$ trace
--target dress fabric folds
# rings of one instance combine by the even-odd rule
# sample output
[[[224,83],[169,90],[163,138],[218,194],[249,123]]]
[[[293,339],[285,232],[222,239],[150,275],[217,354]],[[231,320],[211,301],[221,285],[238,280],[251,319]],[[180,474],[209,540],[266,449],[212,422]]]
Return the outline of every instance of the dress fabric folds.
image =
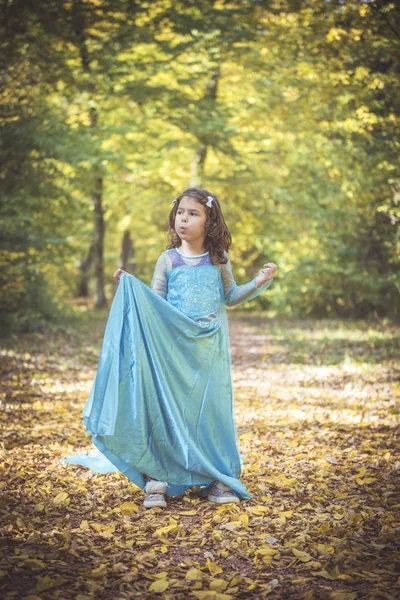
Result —
[[[166,495],[177,496],[194,486],[207,486],[214,480],[221,481],[237,492],[240,498],[247,499],[252,497],[241,480],[241,456],[239,451],[232,384],[228,324],[225,305],[225,293],[221,276],[221,269],[210,263],[195,267],[182,264],[168,273],[168,296],[163,298],[133,275],[123,273],[114,297],[106,326],[95,380],[82,414],[87,433],[91,434],[93,443],[100,452],[97,457],[82,455],[66,457],[66,462],[83,465],[101,472],[120,471],[143,490],[147,482],[145,475],[168,483]]]

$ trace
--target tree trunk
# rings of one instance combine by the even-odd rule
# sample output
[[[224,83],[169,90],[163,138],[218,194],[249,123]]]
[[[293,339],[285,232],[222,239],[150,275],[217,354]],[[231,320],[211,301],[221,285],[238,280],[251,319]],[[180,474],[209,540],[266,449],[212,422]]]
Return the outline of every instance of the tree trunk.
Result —
[[[124,233],[122,242],[119,267],[125,271],[130,273],[134,273],[136,266],[134,260],[134,245],[131,239],[130,234],[127,229]]]
[[[93,242],[89,249],[87,256],[77,262],[77,266],[79,270],[79,276],[76,294],[77,297],[87,298],[89,294],[88,279],[88,272],[92,264],[94,257],[94,247]]]
[[[201,144],[196,152],[193,160],[191,164],[191,176],[190,183],[189,187],[200,187],[204,176],[204,166],[207,154],[207,144]]]
[[[104,213],[102,204],[103,192],[103,180],[101,172],[101,168],[99,164],[93,165],[93,190],[91,196],[93,202],[95,218],[94,231],[94,239],[93,244],[94,248],[95,302],[95,308],[99,309],[105,307],[107,303],[104,290],[104,236],[105,232]],[[89,75],[87,87],[88,90],[94,97],[95,89],[92,70],[91,69],[85,30],[85,11],[81,0],[74,0],[74,23],[75,33],[77,37],[82,67],[85,74]],[[94,103],[93,103],[89,110],[90,120],[90,128],[95,129],[98,124],[98,112]]]
[[[195,187],[200,186],[204,176],[204,167],[208,149],[207,143],[199,137],[198,138],[200,144],[198,149],[191,164],[191,172],[190,187]],[[210,78],[206,86],[206,91],[203,97],[203,101],[211,101],[210,104],[215,102],[217,98],[218,86],[221,74],[220,66],[218,65],[215,71]]]
[[[99,309],[107,306],[107,302],[104,291],[104,234],[105,230],[104,217],[104,212],[102,206],[102,201],[103,181],[101,175],[98,175],[95,180],[95,189],[92,194],[92,198],[94,206],[95,218],[94,257],[95,293],[95,308]]]

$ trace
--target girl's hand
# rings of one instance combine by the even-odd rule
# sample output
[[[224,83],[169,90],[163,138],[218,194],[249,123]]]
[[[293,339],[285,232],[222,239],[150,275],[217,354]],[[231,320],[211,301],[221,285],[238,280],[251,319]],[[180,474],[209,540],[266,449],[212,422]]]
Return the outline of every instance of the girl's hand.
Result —
[[[257,276],[256,279],[256,283],[258,289],[260,287],[269,280],[273,278],[277,269],[277,265],[273,263],[268,263],[263,265],[263,268]]]
[[[118,283],[120,278],[122,274],[122,273],[127,272],[119,268],[114,272],[113,276],[117,281]]]

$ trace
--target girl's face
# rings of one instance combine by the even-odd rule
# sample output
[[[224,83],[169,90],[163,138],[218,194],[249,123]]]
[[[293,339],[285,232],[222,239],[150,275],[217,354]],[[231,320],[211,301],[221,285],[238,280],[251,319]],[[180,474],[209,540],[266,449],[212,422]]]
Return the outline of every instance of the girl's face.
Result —
[[[203,243],[205,237],[206,207],[202,204],[193,198],[184,196],[181,200],[176,215],[174,228],[179,238],[190,243],[195,242],[199,242]]]

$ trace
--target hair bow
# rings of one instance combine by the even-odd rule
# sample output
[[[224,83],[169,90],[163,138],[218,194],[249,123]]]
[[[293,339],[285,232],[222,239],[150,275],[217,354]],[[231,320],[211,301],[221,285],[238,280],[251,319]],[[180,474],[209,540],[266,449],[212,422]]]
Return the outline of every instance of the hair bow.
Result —
[[[206,204],[206,206],[210,207],[211,208],[213,200],[213,197],[209,195],[208,197],[207,195],[207,200],[208,200]]]

